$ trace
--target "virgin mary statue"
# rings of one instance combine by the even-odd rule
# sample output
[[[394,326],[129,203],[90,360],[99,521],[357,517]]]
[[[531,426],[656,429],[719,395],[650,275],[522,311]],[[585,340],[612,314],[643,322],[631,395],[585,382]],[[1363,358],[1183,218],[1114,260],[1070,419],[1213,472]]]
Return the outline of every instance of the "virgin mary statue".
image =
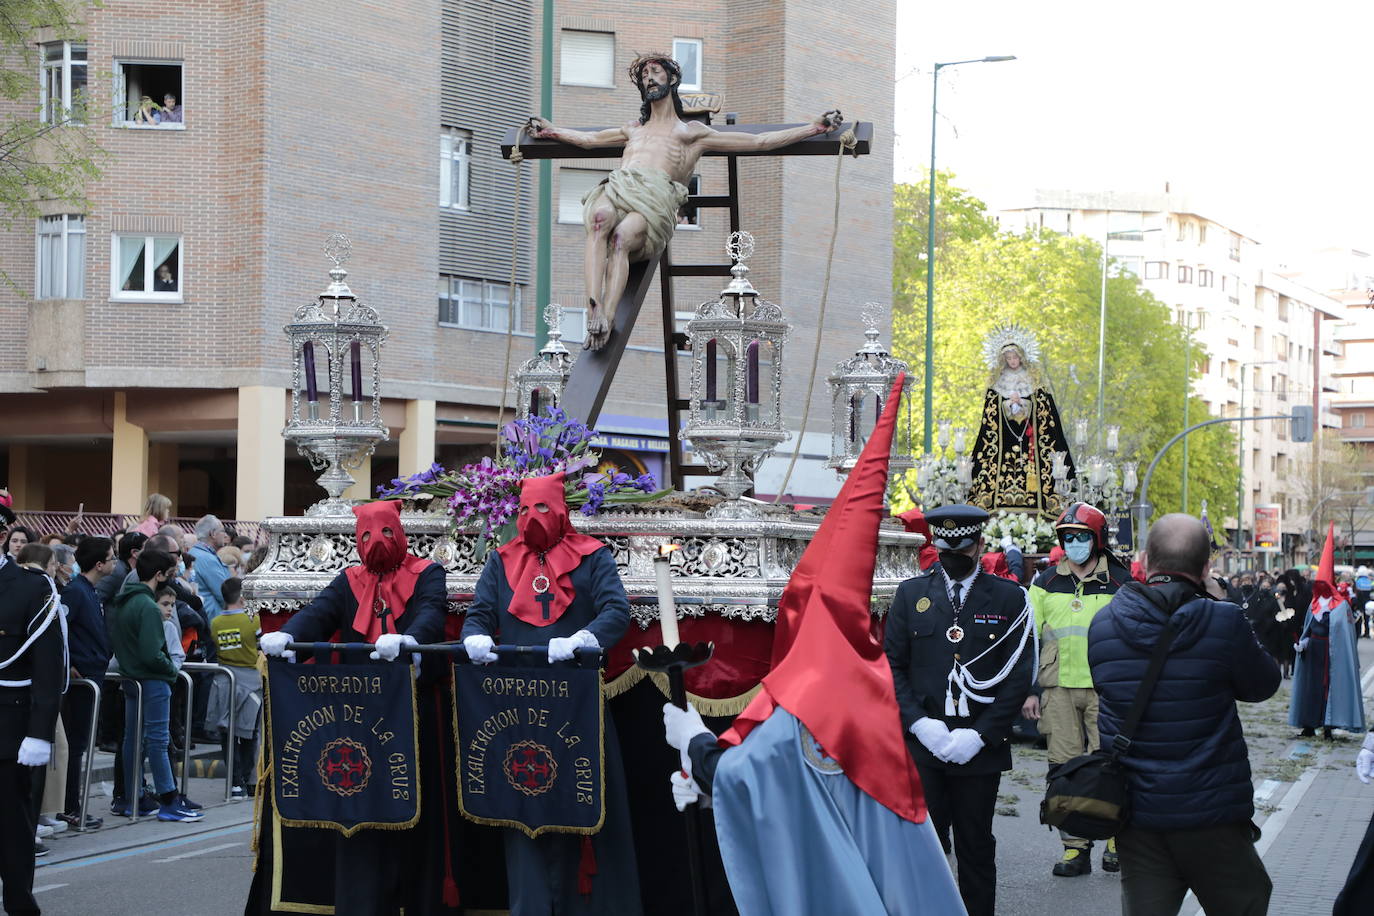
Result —
[[[989,511],[1003,510],[1029,512],[1052,518],[1062,510],[1063,500],[1055,491],[1052,471],[1055,452],[1063,452],[1070,480],[1074,474],[1072,459],[1054,400],[1039,362],[1039,345],[1032,332],[1013,324],[994,329],[983,342],[984,358],[991,372],[972,458],[973,476],[968,501]]]

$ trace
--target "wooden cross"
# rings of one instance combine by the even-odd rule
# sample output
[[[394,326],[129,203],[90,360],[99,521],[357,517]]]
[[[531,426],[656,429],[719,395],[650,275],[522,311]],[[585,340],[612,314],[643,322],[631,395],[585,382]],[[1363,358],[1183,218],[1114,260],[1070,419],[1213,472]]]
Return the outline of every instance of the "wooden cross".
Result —
[[[595,423],[629,339],[635,321],[660,261],[665,262],[664,293],[670,294],[669,276],[729,276],[729,265],[672,265],[666,250],[660,256],[631,264],[625,291],[615,309],[613,332],[607,345],[598,351],[585,350],[579,353],[560,405],[570,414],[590,426]],[[870,153],[873,135],[872,122],[846,122],[829,132],[770,150],[708,151],[704,156],[724,156],[728,162],[728,195],[694,195],[688,199],[688,208],[728,208],[732,232],[740,230],[739,199],[736,160],[740,157],[765,156],[836,156],[842,151],[841,135],[852,128],[857,143],[847,151],[856,156]],[[525,159],[619,159],[624,148],[620,147],[585,148],[553,140],[522,137],[518,149]],[[685,348],[685,341],[673,332],[672,303],[665,294],[665,353],[669,370],[668,377],[670,437],[676,443],[677,381],[674,359],[676,350]],[[712,126],[716,131],[757,134],[803,126],[799,124],[733,124],[727,115],[727,124]],[[508,159],[516,147],[517,129],[511,128],[502,146],[502,155]],[[579,127],[574,130],[591,133],[605,128]]]

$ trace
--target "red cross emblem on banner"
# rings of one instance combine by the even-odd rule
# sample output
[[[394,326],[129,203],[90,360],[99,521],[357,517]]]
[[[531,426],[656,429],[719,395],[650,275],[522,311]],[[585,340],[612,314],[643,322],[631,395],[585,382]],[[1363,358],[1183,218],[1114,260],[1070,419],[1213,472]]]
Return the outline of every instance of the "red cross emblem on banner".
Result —
[[[339,738],[326,745],[317,761],[317,771],[324,786],[339,795],[345,797],[357,794],[367,786],[371,774],[372,764],[364,746],[351,738]]]
[[[548,748],[529,740],[522,740],[511,745],[506,754],[504,762],[504,772],[509,783],[516,789],[526,795],[534,796],[545,793],[553,786],[557,772],[557,764]]]

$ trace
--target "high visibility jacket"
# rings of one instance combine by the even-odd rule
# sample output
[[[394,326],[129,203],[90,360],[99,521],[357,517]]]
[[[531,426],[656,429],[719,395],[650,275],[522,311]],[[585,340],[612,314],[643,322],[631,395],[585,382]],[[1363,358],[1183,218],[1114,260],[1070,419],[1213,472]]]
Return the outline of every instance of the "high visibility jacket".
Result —
[[[1129,569],[1112,555],[1102,554],[1090,575],[1079,580],[1065,560],[1041,573],[1029,588],[1029,600],[1034,610],[1041,646],[1037,682],[1043,687],[1090,688],[1094,686],[1088,663],[1087,648],[1088,629],[1095,615],[1108,603],[1119,588],[1131,580]]]

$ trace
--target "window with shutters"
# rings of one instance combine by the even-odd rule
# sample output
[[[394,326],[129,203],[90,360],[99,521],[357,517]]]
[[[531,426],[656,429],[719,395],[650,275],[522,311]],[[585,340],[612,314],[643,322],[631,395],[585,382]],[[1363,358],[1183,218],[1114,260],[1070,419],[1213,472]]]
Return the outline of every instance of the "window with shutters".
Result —
[[[1179,265],[1177,269],[1177,282],[1181,284],[1188,284],[1192,282],[1193,270],[1190,266],[1183,265]]]
[[[564,29],[561,33],[560,83],[566,85],[614,88],[614,33]]]
[[[1201,287],[1212,287],[1214,284],[1214,276],[1213,271],[1207,269],[1199,268],[1197,272],[1197,285]]]
[[[514,286],[514,313],[512,326],[510,287],[506,284],[481,279],[441,275],[438,281],[438,324],[476,330],[505,332],[510,328],[516,331],[521,331],[520,311],[521,286]]]
[[[35,284],[35,297],[39,299],[79,299],[84,297],[84,264],[85,236],[84,215],[58,215],[45,217],[38,220]]]
[[[609,171],[596,169],[560,168],[558,174],[558,222],[564,224],[583,225],[583,197],[604,179]]]
[[[702,39],[675,38],[673,42],[673,57],[681,68],[682,74],[679,89],[683,91],[702,91]]]
[[[156,301],[182,302],[183,279],[182,240],[179,236],[166,236],[123,234],[111,235],[111,298],[117,300]]]
[[[1155,261],[1145,262],[1145,279],[1167,279],[1169,275],[1169,265],[1167,262]]]
[[[470,206],[471,156],[472,134],[468,131],[445,127],[440,136],[440,207],[467,210]]]
[[[75,123],[82,123],[80,109],[84,106],[87,81],[87,45],[62,41],[41,44],[40,85],[40,120],[44,123],[61,123],[69,118]]]
[[[119,128],[180,130],[185,128],[184,117],[182,75],[183,69],[181,62],[117,61],[113,62],[116,92],[112,123]]]

